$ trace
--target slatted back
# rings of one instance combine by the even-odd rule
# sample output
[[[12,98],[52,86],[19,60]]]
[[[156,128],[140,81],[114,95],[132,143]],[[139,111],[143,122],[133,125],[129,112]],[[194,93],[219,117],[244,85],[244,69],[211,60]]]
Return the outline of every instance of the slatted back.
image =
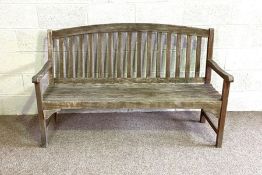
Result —
[[[161,80],[183,82],[203,82],[205,77],[206,66],[206,58],[211,59],[212,55],[212,51],[208,53],[207,50],[213,49],[213,45],[210,39],[210,30],[189,27],[158,24],[106,24],[104,25],[96,25],[57,30],[49,33],[52,37],[52,42],[48,42],[53,46],[49,46],[49,53],[52,52],[52,59],[53,69],[52,71],[55,82],[66,81],[77,81],[111,79],[124,79],[143,80],[147,81],[154,80]]]

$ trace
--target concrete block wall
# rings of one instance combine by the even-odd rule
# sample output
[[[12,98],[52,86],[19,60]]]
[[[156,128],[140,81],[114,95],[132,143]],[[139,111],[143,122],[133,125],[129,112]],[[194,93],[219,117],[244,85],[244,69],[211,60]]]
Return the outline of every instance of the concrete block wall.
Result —
[[[217,1],[203,0],[194,1],[190,0],[186,0],[182,1],[178,0],[0,0],[0,93],[0,115],[29,114],[36,114],[36,108],[33,84],[31,82],[31,78],[42,66],[46,57],[46,29],[50,28],[54,29],[84,25],[104,23],[123,22],[133,22],[162,23],[193,26],[207,28],[211,27],[215,28],[214,59],[225,69],[234,75],[235,81],[232,85],[229,103],[229,110],[241,111],[244,110],[262,110],[262,56],[261,52],[262,48],[262,5],[260,0],[244,1],[246,0],[221,0]],[[221,87],[221,80],[216,75],[212,81],[219,90]]]

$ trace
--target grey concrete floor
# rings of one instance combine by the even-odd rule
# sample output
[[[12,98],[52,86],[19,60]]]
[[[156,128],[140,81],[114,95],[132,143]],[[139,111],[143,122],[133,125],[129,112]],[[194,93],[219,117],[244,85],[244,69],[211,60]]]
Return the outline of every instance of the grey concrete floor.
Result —
[[[40,148],[39,143],[40,139],[37,118],[32,116],[4,116],[0,117],[0,174],[6,175],[21,174],[107,174],[109,175],[122,174],[213,174],[221,175],[228,174],[262,175],[262,112],[229,112],[227,117],[224,137],[223,148],[219,149],[214,147],[215,141],[215,136],[214,132],[208,124],[199,123],[199,112],[147,112],[119,113],[63,114],[59,115],[57,123],[51,122],[49,129],[49,148]]]

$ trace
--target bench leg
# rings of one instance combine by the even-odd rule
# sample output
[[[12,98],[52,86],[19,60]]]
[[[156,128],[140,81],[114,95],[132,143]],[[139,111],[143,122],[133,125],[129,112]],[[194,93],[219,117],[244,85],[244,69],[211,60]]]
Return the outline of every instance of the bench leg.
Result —
[[[47,143],[48,138],[47,133],[47,124],[45,119],[44,116],[43,112],[41,112],[38,117],[39,117],[40,130],[41,134],[41,147],[42,147],[46,148],[48,145],[48,141]]]
[[[56,124],[58,121],[58,113],[57,111],[54,115],[54,118]]]
[[[205,123],[206,121],[206,120],[203,113],[204,112],[202,108],[200,114],[200,123]]]
[[[217,132],[216,145],[217,148],[221,148],[222,147],[222,143],[224,130],[226,116],[228,100],[229,89],[230,87],[230,83],[224,81],[223,85],[222,98],[222,103],[220,111],[220,116],[219,116]]]
[[[42,103],[42,98],[40,85],[39,83],[35,83],[35,88],[37,103],[38,115],[40,128],[41,136],[41,146],[43,147],[47,147],[47,126],[44,114]]]
[[[218,127],[216,141],[216,146],[217,148],[221,148],[222,146],[223,137],[225,122],[225,115],[221,116],[220,117],[218,123]]]

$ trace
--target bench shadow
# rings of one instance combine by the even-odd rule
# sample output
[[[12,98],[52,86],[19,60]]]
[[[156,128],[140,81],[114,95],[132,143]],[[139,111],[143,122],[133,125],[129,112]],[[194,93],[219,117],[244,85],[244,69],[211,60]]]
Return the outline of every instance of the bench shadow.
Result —
[[[113,113],[83,113],[79,114],[75,113],[67,114],[59,114],[57,123],[55,125],[55,131],[64,131],[69,130],[80,131],[103,132],[112,131],[116,133],[120,132],[130,139],[136,139],[136,136],[140,142],[135,143],[137,144],[142,144],[157,145],[161,143],[165,145],[173,146],[177,145],[184,146],[201,146],[205,147],[214,146],[215,141],[215,137],[211,128],[209,128],[208,124],[203,124],[199,122],[199,117],[200,113],[195,111],[164,112],[157,112],[135,112]]]
[[[157,146],[170,147],[178,146],[187,147],[201,147],[205,148],[214,147],[215,137],[211,128],[206,124],[199,123],[199,112],[191,111],[180,111],[178,112],[136,112],[114,113],[85,113],[59,114],[57,122],[52,119],[50,123],[48,132],[50,145],[54,145],[63,143],[63,141],[66,145],[69,140],[74,144],[80,141],[87,142],[83,144],[91,144],[103,142],[107,144],[121,145],[130,144],[130,140],[136,146],[148,146],[159,147]],[[39,147],[40,139],[40,134],[38,120],[37,116],[17,116],[15,117],[6,117],[6,119],[1,119],[0,124],[4,132],[11,132],[12,134],[3,135],[4,139],[0,143],[0,147],[4,146],[25,147]],[[90,139],[92,139],[92,143],[88,143]],[[59,142],[55,141],[59,138]],[[122,143],[118,143],[120,139]]]

